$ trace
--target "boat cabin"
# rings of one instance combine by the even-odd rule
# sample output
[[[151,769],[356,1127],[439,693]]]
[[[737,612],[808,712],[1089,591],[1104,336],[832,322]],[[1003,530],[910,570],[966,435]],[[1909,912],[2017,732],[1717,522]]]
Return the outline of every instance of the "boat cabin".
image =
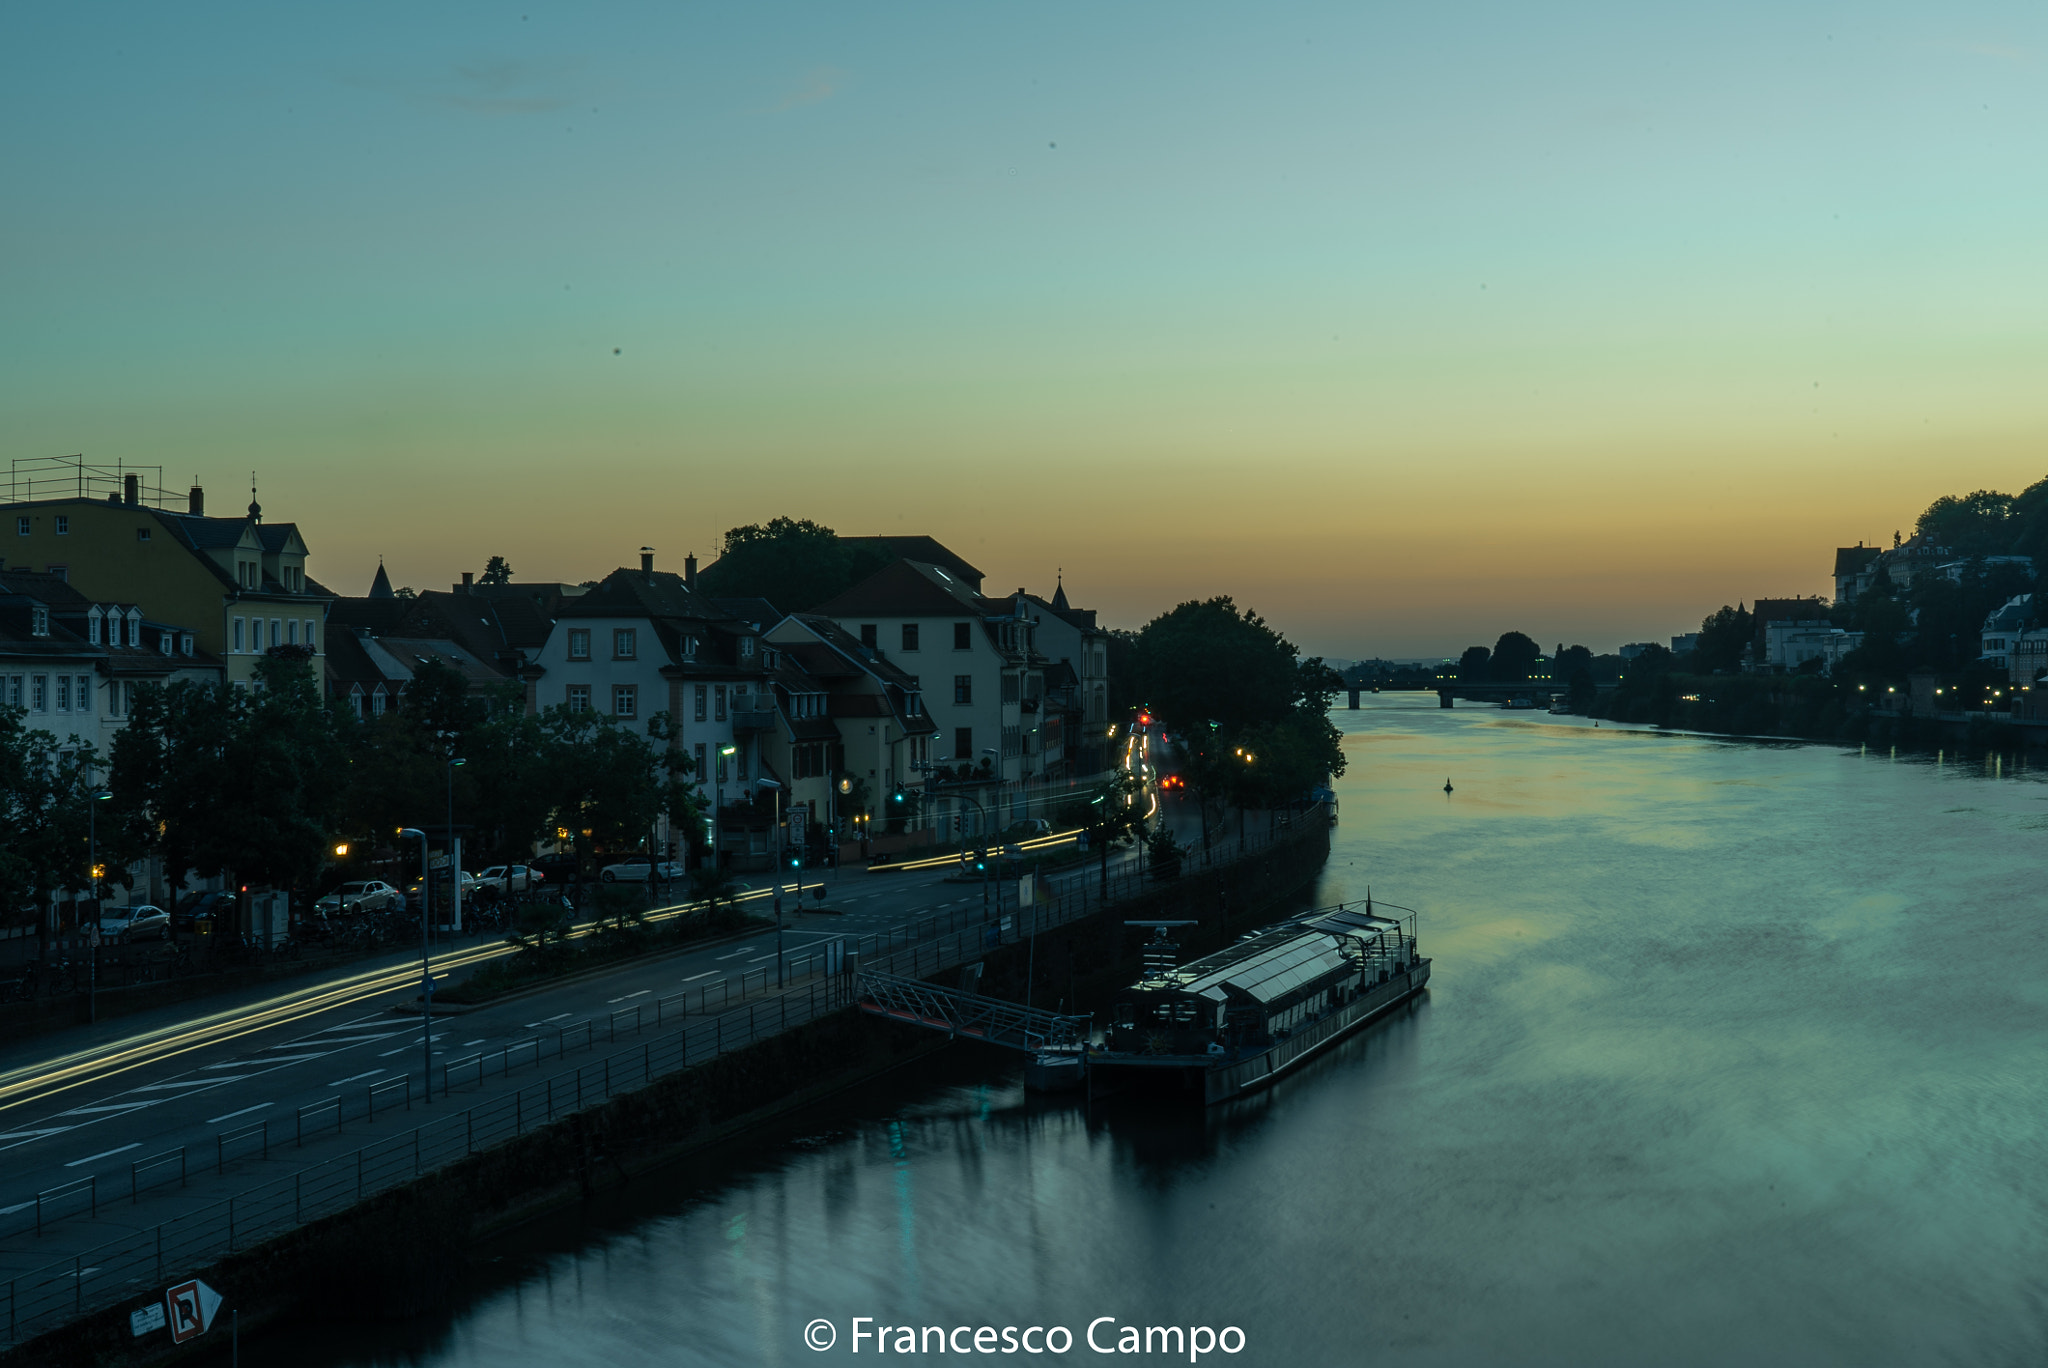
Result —
[[[1262,1050],[1411,966],[1416,959],[1412,916],[1406,924],[1363,910],[1339,908],[1292,919],[1244,937],[1230,947],[1178,968],[1157,970],[1118,995],[1112,1009],[1107,1048],[1114,1053],[1136,1055],[1233,1057],[1242,1052]]]

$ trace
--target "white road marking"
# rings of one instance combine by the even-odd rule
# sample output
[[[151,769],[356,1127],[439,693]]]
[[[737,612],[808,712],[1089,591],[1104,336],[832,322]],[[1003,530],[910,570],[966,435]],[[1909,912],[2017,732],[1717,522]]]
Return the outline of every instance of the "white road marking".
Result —
[[[265,1102],[212,1118],[209,1118],[207,1124],[217,1124],[224,1121],[245,1115],[270,1107],[275,1104],[269,1102]]]
[[[209,1069],[244,1068],[254,1064],[279,1065],[321,1058],[333,1051],[318,1051],[299,1055],[282,1057],[271,1056],[233,1061],[203,1067]]]
[[[203,1090],[220,1084],[239,1080],[250,1075],[235,1075],[230,1077],[212,1078],[191,1078],[138,1087],[132,1091],[157,1091],[181,1088]]]
[[[715,958],[724,961],[747,953],[746,949],[740,949]]]
[[[608,1005],[614,1004],[647,994],[652,990],[643,989],[619,997],[608,1000]]]
[[[381,1053],[376,1057],[387,1057],[415,1047],[421,1043],[416,1041]]]
[[[775,958],[774,952],[756,957],[746,962],[751,964]]]
[[[28,1131],[0,1134],[0,1141],[12,1140],[23,1143],[48,1136],[62,1133],[76,1127],[69,1125]],[[4,1148],[15,1147],[11,1145]]]
[[[702,973],[688,977],[680,981],[685,983],[692,982],[718,973],[721,971],[705,971]]]
[[[489,1038],[478,1038],[463,1043],[462,1047],[467,1048],[483,1042]]]
[[[69,1109],[61,1115],[87,1115],[109,1113],[124,1113],[142,1109],[171,1099],[155,1098],[126,1103],[118,1103]]]
[[[34,1206],[36,1202],[32,1200],[0,1208],[0,1215],[10,1214]]]
[[[326,1087],[337,1087],[374,1076],[387,1071],[380,1067],[344,1079],[328,1083]]]
[[[115,1155],[141,1146],[141,1142],[133,1142],[129,1144],[70,1162],[63,1166],[67,1167],[76,1167]]]

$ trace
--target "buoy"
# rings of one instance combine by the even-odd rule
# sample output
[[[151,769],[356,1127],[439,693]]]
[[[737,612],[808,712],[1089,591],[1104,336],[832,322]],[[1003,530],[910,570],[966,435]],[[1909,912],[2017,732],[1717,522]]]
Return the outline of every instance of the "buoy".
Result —
[[[1444,786],[1444,791],[1448,794],[1453,792],[1453,787],[1448,777]]]

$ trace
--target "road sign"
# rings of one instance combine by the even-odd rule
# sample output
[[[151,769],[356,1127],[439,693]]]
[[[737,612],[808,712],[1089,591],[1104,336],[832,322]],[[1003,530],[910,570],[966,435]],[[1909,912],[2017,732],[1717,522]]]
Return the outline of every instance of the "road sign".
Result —
[[[140,1337],[153,1331],[163,1329],[167,1323],[165,1304],[161,1302],[152,1302],[131,1314],[130,1321],[133,1336]]]
[[[222,1301],[220,1295],[203,1282],[195,1279],[171,1288],[167,1291],[165,1300],[173,1342],[183,1343],[204,1333],[209,1329]]]

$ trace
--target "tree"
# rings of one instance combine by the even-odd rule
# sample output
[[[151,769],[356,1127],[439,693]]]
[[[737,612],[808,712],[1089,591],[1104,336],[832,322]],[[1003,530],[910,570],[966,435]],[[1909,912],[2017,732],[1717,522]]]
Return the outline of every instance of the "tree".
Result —
[[[1485,646],[1473,646],[1467,648],[1461,657],[1456,668],[1459,679],[1467,681],[1476,681],[1484,679],[1488,672],[1491,653]]]
[[[79,890],[89,885],[89,806],[97,786],[92,780],[100,759],[93,748],[63,745],[53,733],[27,730],[22,709],[0,706],[0,831],[7,835],[0,843],[0,924],[14,924],[26,905],[62,889]]]
[[[763,597],[783,612],[805,612],[841,592],[853,582],[857,558],[839,540],[831,528],[807,519],[776,518],[767,523],[732,528],[724,535],[719,558],[700,575],[700,584],[712,595],[731,597]]]
[[[1736,672],[1740,669],[1744,650],[1752,643],[1755,633],[1753,616],[1741,605],[1731,608],[1725,605],[1702,621],[1693,654],[1693,668],[1697,673]]]
[[[650,831],[667,795],[657,776],[658,758],[648,740],[608,715],[591,712],[572,713],[563,704],[549,708],[542,718],[550,762],[545,782],[556,822],[573,833],[579,854],[597,850],[615,851],[638,846]]]
[[[1942,496],[1933,501],[1916,522],[1916,533],[1933,544],[1969,556],[2007,554],[2018,530],[2013,521],[2015,497],[1990,490],[1979,490],[1964,496]]]
[[[1516,631],[1509,631],[1499,638],[1488,663],[1488,671],[1493,679],[1510,682],[1524,680],[1542,654],[1539,645],[1527,635]]]
[[[510,583],[514,573],[508,561],[503,556],[493,555],[488,558],[486,566],[479,578],[479,584],[491,586],[502,586]]]

